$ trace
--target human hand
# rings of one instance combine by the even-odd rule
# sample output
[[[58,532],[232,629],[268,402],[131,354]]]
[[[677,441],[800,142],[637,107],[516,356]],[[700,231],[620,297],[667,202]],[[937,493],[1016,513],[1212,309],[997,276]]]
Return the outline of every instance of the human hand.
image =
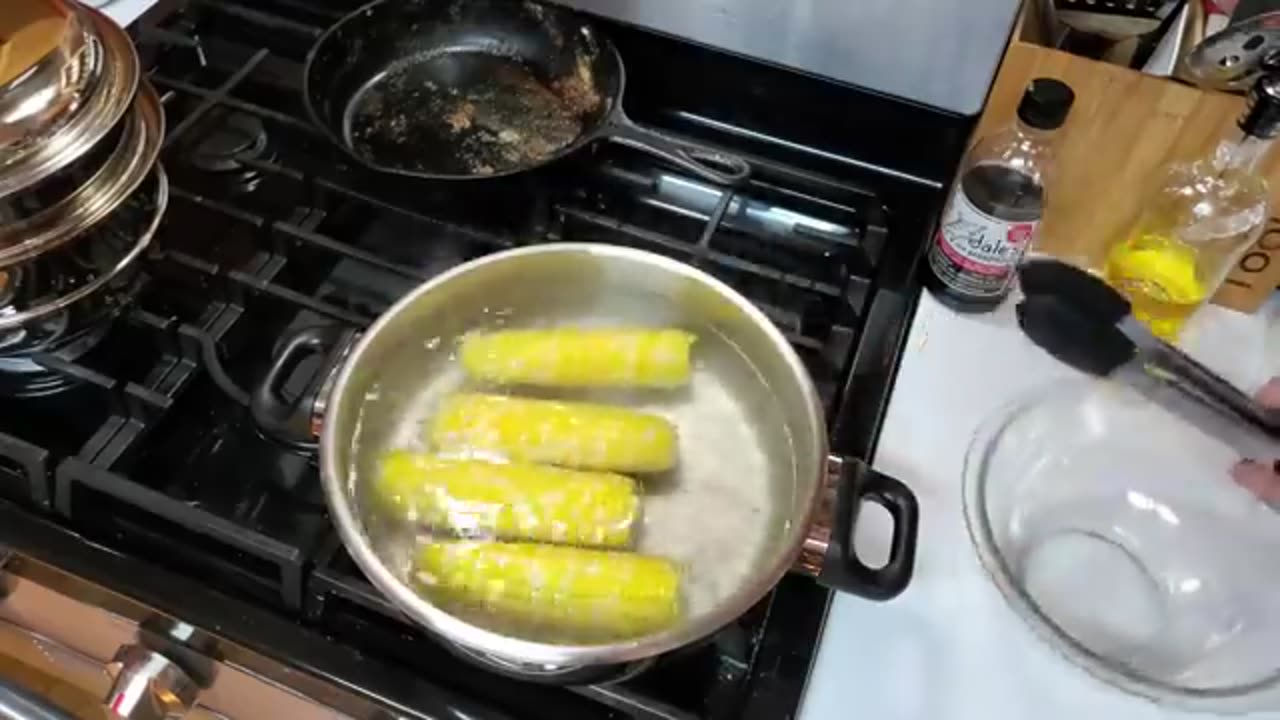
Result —
[[[1243,460],[1232,468],[1231,475],[1237,483],[1254,494],[1262,501],[1280,508],[1280,459],[1268,459],[1264,458]],[[1280,377],[1276,377],[1267,382],[1255,395],[1255,399],[1261,404],[1269,408],[1280,408]]]

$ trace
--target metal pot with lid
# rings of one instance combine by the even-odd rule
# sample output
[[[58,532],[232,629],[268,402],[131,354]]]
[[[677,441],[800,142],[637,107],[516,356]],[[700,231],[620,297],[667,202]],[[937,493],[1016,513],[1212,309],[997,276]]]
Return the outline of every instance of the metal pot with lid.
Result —
[[[0,12],[0,200],[8,200],[50,180],[73,164],[88,162],[98,144],[116,132],[133,101],[140,77],[140,64],[135,49],[126,32],[100,11],[64,0],[7,0]]]
[[[86,97],[86,90],[96,78],[101,66],[95,38],[87,33],[74,9],[60,0],[9,0],[0,12],[0,146],[5,148],[45,133],[77,108]]]
[[[33,187],[0,200],[0,268],[29,260],[75,240],[84,232],[104,220],[126,200],[150,173],[158,158],[165,131],[165,119],[159,96],[145,79],[140,85],[128,112],[120,119],[112,133],[104,138],[84,157]]]
[[[320,426],[319,461],[329,513],[351,556],[372,583],[408,616],[469,657],[501,672],[541,681],[578,683],[610,678],[658,655],[702,640],[752,607],[791,569],[815,575],[825,585],[882,601],[905,588],[913,568],[917,521],[915,497],[903,484],[872,471],[858,459],[831,457],[822,406],[805,365],[778,329],[747,298],[696,268],[657,254],[609,245],[548,243],[481,257],[432,279],[398,302],[352,345],[351,334],[311,328],[284,340],[273,368],[253,396],[253,415],[262,425],[304,441]],[[679,435],[675,470],[642,477],[642,519],[632,551],[679,561],[683,613],[670,625],[620,637],[587,641],[566,641],[449,608],[421,586],[408,558],[422,538],[417,529],[385,520],[369,492],[390,451],[418,445],[422,430],[457,393],[473,391],[455,356],[458,340],[473,331],[498,327],[588,327],[601,325],[677,327],[696,335],[692,375],[683,391],[610,395],[613,400],[666,418]],[[852,527],[864,499],[886,506],[895,522],[890,558],[882,568],[869,568],[852,549]],[[281,389],[304,355],[325,354],[336,373],[321,372],[322,395],[314,407],[290,398]]]

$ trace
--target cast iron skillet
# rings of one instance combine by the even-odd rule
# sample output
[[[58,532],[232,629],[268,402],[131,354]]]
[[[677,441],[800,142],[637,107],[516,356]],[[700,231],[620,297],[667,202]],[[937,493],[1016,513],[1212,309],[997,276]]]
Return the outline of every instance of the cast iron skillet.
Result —
[[[601,138],[648,152],[714,183],[731,186],[745,181],[751,170],[746,160],[640,127],[627,118],[621,104],[625,81],[624,66],[614,45],[570,11],[526,0],[376,0],[345,17],[323,35],[308,56],[303,90],[309,113],[320,128],[361,163],[378,170],[433,179],[470,179],[509,175],[542,166]]]

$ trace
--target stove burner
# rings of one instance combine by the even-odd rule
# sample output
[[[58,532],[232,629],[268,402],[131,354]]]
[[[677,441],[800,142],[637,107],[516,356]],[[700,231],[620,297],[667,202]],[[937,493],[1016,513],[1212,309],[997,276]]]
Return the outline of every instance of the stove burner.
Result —
[[[19,345],[30,336],[27,329],[19,328],[0,338],[0,397],[21,398],[43,397],[64,391],[80,384],[80,379],[61,370],[46,367],[31,350],[19,349],[16,354],[8,356],[3,354],[6,345]],[[53,336],[57,341],[44,351],[54,355],[63,362],[73,362],[87,353],[101,342],[111,329],[111,323],[105,320],[68,335],[67,330],[70,323],[70,314],[65,312],[50,317],[35,334]]]
[[[27,326],[20,326],[0,331],[0,372],[33,372],[39,370],[39,366],[29,367],[30,362],[27,358],[5,357],[8,353],[20,350],[34,336],[47,336],[55,340],[66,331],[66,313],[59,313],[40,324],[40,331],[33,333]],[[19,296],[24,286],[33,287],[38,284],[34,265],[17,265],[0,270],[0,318],[14,315],[20,312],[18,305]]]
[[[192,143],[188,156],[188,162],[195,168],[220,177],[232,188],[240,192],[250,192],[257,188],[263,177],[262,171],[254,166],[253,161],[258,160],[269,161],[274,159],[274,153],[270,152],[267,132],[263,122],[257,117],[242,112],[230,112],[213,124],[213,129]]]
[[[137,264],[121,265],[155,230],[167,195],[162,175],[155,174],[149,184],[114,210],[107,222],[93,228],[69,244],[24,263],[0,268],[0,320],[8,320],[11,326],[0,329],[0,397],[33,397],[49,395],[81,383],[85,374],[67,366],[78,362],[104,339],[124,308],[138,295],[146,277]],[[25,321],[12,324],[26,313],[35,313]],[[86,290],[90,294],[71,297]]]
[[[145,281],[141,274],[132,274],[105,288],[101,298],[68,307],[35,322],[0,332],[0,397],[43,397],[80,384],[82,379],[41,362],[41,356],[53,356],[60,363],[74,363],[96,347],[108,334],[124,306],[135,297]],[[7,268],[8,281],[13,282],[15,268]],[[13,306],[0,308],[0,315],[13,312]],[[28,264],[26,274],[28,278],[36,274]],[[0,286],[0,293],[12,292],[9,287]],[[69,278],[66,282],[73,285],[77,278]]]

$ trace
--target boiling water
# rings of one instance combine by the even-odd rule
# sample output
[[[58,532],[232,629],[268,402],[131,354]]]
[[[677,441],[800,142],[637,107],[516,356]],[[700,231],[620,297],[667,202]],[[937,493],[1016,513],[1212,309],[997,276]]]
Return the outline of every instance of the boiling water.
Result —
[[[383,517],[366,493],[381,454],[393,448],[430,451],[426,438],[434,414],[443,399],[461,390],[613,404],[659,415],[676,425],[680,444],[677,468],[663,475],[638,477],[644,492],[636,551],[670,558],[681,566],[685,618],[692,620],[711,612],[757,576],[768,553],[775,552],[791,521],[795,489],[794,449],[777,399],[755,368],[731,342],[707,327],[691,326],[663,313],[666,300],[637,294],[617,296],[588,314],[540,296],[538,313],[495,309],[443,336],[424,328],[421,340],[398,348],[365,396],[355,437],[349,481],[370,541],[384,562],[408,582],[413,548],[422,530]],[[679,390],[577,391],[521,388],[516,392],[468,381],[456,359],[456,349],[467,330],[542,327],[603,327],[674,326],[697,334],[691,384]]]

